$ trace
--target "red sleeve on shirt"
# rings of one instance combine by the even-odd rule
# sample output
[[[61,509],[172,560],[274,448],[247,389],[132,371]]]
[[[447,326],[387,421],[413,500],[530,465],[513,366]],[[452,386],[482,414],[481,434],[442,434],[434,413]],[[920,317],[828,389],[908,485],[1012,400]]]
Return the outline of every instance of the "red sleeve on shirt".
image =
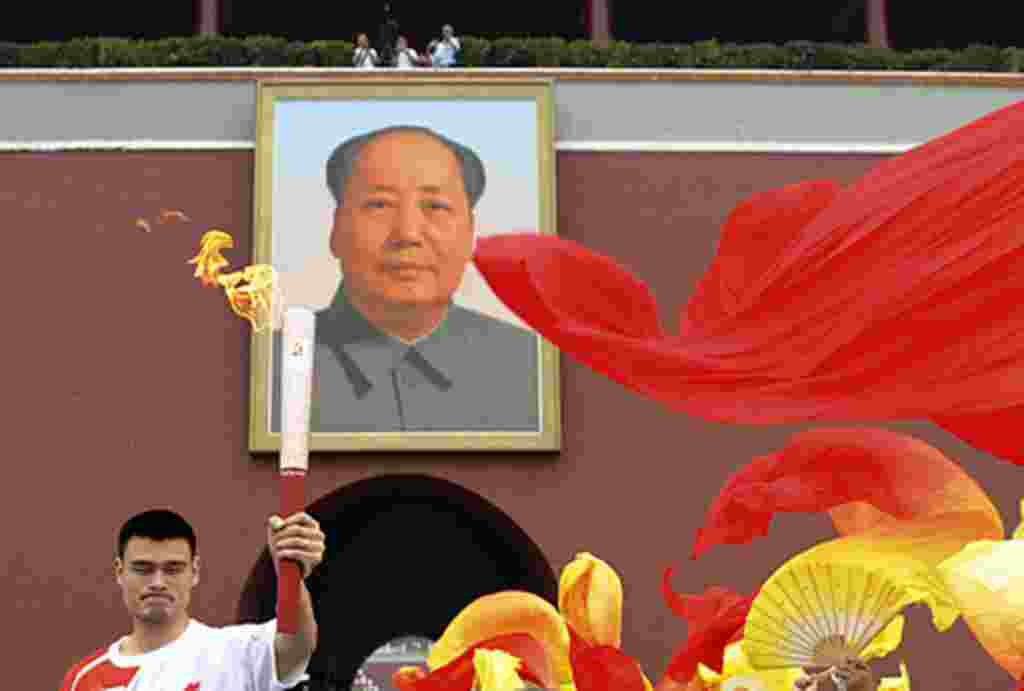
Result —
[[[59,691],[71,691],[75,679],[79,672],[87,665],[105,653],[106,648],[100,648],[89,655],[71,667],[65,676]]]
[[[106,653],[106,648],[103,648],[84,659],[69,670],[60,691],[102,691],[106,689],[128,686],[139,667],[119,667],[107,660],[98,663],[89,668],[83,675],[81,671]]]

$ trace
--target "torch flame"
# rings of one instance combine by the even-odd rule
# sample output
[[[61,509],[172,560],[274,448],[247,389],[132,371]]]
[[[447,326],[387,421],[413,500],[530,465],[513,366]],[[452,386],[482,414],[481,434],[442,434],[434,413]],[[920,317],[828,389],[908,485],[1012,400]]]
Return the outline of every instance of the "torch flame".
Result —
[[[270,265],[262,264],[250,265],[241,270],[227,274],[220,273],[230,265],[221,252],[234,247],[233,238],[226,232],[215,229],[207,232],[201,238],[199,253],[186,263],[197,265],[193,276],[208,286],[221,286],[224,290],[230,307],[236,315],[249,321],[257,333],[273,327],[276,311],[281,302],[276,274]]]
[[[278,301],[275,294],[276,278],[273,268],[268,265],[251,265],[239,271],[218,278],[226,293],[230,307],[235,314],[250,321],[255,331],[260,332],[271,326],[274,320],[274,307]]]
[[[196,265],[194,277],[200,279],[203,284],[210,286],[219,284],[219,275],[221,271],[229,266],[229,262],[225,259],[221,253],[223,249],[230,249],[234,247],[233,238],[226,232],[217,229],[206,232],[201,239],[199,253],[186,263]]]

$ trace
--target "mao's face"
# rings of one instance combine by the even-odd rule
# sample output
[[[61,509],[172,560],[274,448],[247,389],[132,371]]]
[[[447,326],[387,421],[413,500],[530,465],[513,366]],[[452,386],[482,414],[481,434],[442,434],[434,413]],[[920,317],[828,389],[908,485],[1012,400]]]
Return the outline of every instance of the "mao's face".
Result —
[[[336,211],[331,238],[332,253],[340,260],[346,292],[356,301],[364,305],[381,307],[432,307],[447,304],[460,284],[473,250],[474,222],[457,158],[445,145],[429,136],[413,132],[399,132],[378,137],[362,148],[345,188],[343,202]]]

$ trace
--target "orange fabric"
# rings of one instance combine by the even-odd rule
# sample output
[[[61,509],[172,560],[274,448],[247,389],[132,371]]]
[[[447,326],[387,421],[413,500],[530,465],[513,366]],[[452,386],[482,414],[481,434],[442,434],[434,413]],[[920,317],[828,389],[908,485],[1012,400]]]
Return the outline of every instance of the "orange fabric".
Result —
[[[825,428],[796,433],[780,451],[756,458],[732,474],[712,501],[693,548],[695,559],[717,544],[743,544],[766,534],[776,512],[828,512],[840,537],[815,546],[799,555],[829,560],[850,559],[885,563],[909,575],[924,574],[921,586],[935,586],[928,600],[939,623],[949,616],[950,604],[934,568],[973,540],[998,539],[1003,533],[1003,522],[987,494],[965,471],[935,448],[908,435],[874,428]],[[691,624],[687,638],[675,655],[665,675],[682,684],[692,680],[698,662],[720,672],[726,645],[740,638],[755,594],[745,598],[723,588],[711,588],[702,596],[680,596],[671,591],[671,570],[666,571],[662,586],[667,605]]]
[[[1001,538],[1004,532],[1002,519],[986,493],[962,468],[933,447],[913,437],[882,429],[846,428],[822,428],[795,434],[781,451],[756,458],[730,476],[708,510],[703,527],[699,528],[692,555],[697,558],[716,544],[743,544],[766,534],[775,512],[829,512],[839,534],[911,539],[916,536],[929,543],[929,561],[936,565],[972,540]]]
[[[529,634],[508,634],[477,643],[449,663],[431,672],[419,668],[403,667],[392,676],[392,683],[402,691],[471,691],[476,677],[473,656],[477,649],[501,650],[517,657],[522,663],[518,671],[524,680],[543,687],[551,683],[552,675],[544,647]]]
[[[617,646],[604,644],[591,644],[570,626],[570,655],[573,672],[573,683],[576,691],[645,691],[644,675],[637,661],[620,650]]]

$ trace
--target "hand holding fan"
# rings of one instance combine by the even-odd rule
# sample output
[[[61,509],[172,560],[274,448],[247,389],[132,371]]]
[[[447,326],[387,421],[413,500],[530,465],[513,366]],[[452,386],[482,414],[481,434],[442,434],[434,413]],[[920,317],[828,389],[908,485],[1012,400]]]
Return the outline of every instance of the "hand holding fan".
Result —
[[[840,691],[878,691],[879,687],[867,663],[859,658],[852,658],[847,664],[839,667],[834,667],[820,673],[806,676],[797,680],[794,684],[796,691],[816,691],[818,684],[828,679]]]

